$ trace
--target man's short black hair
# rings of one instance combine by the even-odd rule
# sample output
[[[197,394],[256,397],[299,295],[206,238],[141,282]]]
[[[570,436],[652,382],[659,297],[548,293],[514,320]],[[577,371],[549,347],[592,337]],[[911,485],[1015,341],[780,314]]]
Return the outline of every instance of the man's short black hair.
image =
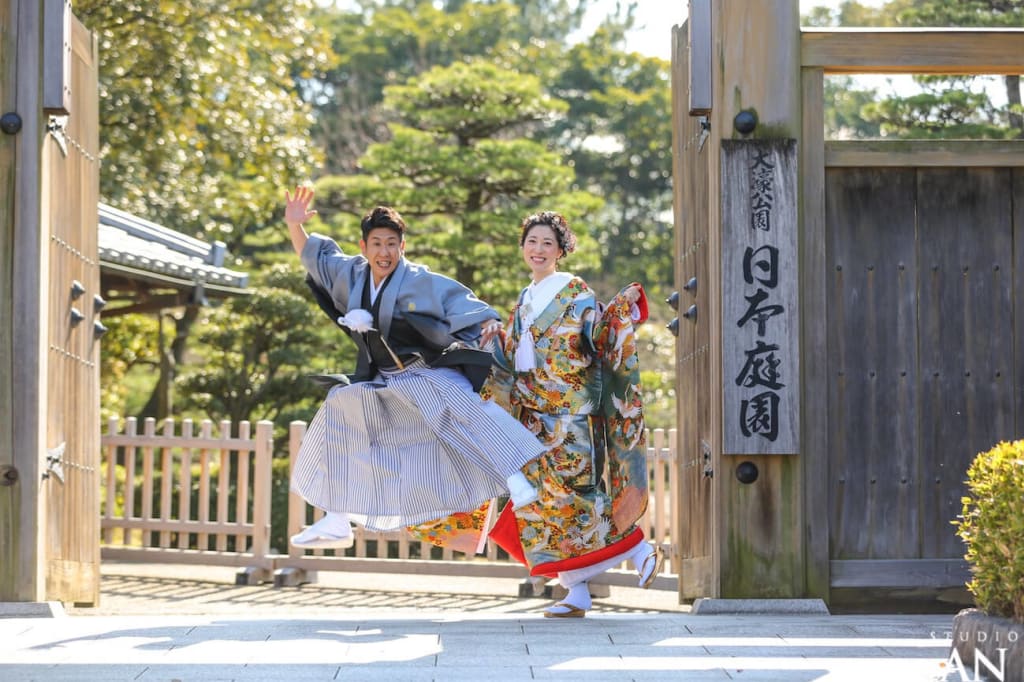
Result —
[[[364,216],[361,222],[362,239],[365,240],[372,229],[382,227],[391,229],[398,233],[399,237],[403,239],[406,225],[402,217],[395,209],[385,206],[378,206]]]

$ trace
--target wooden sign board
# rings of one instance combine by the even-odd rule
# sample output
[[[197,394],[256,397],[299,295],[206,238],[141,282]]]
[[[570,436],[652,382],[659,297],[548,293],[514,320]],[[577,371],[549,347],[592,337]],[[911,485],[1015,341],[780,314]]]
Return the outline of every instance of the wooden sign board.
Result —
[[[721,143],[723,414],[723,455],[794,454],[799,452],[799,401],[800,391],[799,352],[797,165],[797,147],[795,140],[725,140]]]

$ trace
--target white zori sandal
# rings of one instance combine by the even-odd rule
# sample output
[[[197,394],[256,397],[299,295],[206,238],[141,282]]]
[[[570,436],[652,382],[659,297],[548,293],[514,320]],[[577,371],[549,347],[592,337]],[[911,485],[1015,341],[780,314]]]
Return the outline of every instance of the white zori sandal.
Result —
[[[647,556],[643,559],[638,568],[639,578],[639,587],[645,589],[649,588],[663,568],[665,557],[663,549],[659,546],[653,548]]]
[[[290,537],[290,544],[296,547],[308,549],[344,549],[354,545],[354,537],[351,525],[346,514],[335,512],[327,512],[322,518],[299,533]]]

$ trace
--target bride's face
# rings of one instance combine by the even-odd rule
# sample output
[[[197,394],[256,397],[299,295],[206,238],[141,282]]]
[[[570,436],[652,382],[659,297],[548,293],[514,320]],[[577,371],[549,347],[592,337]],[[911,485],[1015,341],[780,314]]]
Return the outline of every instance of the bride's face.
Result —
[[[537,224],[530,227],[523,241],[522,250],[524,261],[531,270],[535,283],[555,272],[557,263],[563,254],[562,250],[559,248],[556,233],[551,226],[544,224]]]

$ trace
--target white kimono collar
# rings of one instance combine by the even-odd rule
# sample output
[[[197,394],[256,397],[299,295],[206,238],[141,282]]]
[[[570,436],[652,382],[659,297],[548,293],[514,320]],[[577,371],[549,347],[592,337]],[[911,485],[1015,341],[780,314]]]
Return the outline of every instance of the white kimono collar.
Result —
[[[522,304],[524,309],[524,322],[527,326],[531,325],[550,303],[554,298],[574,277],[571,273],[561,272],[555,272],[538,282],[533,282],[525,288]]]
[[[531,327],[539,315],[545,310],[555,297],[573,278],[572,273],[555,272],[539,282],[531,283],[524,291],[520,307],[520,333],[514,356],[514,366],[517,371],[530,371],[536,368],[536,358],[535,341],[532,334]]]

